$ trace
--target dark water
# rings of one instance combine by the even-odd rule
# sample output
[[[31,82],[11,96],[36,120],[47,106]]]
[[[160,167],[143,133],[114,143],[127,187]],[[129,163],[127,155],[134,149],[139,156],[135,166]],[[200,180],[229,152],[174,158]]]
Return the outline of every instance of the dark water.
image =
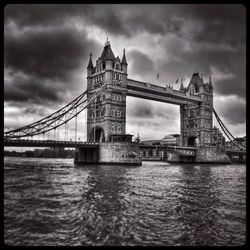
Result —
[[[4,171],[4,237],[6,245],[241,245],[245,243],[246,235],[246,165],[172,165],[161,162],[146,162],[140,167],[108,166],[91,166],[81,167],[73,165],[73,159],[46,159],[10,158],[6,157]]]

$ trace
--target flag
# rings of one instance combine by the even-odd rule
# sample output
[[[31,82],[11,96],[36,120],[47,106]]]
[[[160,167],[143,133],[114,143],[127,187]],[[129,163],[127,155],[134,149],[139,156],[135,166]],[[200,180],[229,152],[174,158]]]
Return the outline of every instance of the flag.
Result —
[[[156,80],[157,79],[159,78],[159,73],[158,72]]]
[[[176,84],[177,84],[179,79],[177,79],[175,83]]]

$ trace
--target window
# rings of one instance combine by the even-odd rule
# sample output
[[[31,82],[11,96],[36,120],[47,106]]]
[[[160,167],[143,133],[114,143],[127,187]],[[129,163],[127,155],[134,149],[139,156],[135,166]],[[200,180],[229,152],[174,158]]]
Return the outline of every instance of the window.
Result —
[[[192,120],[190,120],[190,124],[189,122],[190,128],[194,128],[194,121]]]
[[[116,69],[119,69],[120,68],[118,63],[117,65],[116,63]]]
[[[115,77],[116,80],[119,80],[119,74],[116,74]]]
[[[89,117],[92,118],[94,118],[94,112],[92,111],[89,112]]]
[[[118,124],[117,127],[117,133],[121,133],[121,124]]]
[[[103,108],[102,108],[101,112],[101,116],[104,116],[106,111],[105,107]]]
[[[114,115],[116,118],[117,116],[117,110],[115,110]]]

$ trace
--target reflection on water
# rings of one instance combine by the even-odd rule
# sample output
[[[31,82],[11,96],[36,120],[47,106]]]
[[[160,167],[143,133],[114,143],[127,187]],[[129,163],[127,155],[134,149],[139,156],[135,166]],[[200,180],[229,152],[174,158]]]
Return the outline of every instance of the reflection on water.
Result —
[[[173,165],[161,162],[144,162],[141,167],[92,165],[83,167],[73,165],[72,159],[42,159],[10,158],[6,157],[4,169],[4,237],[6,245],[240,245],[244,244],[246,228],[245,222],[246,212],[246,165],[199,165],[195,164]]]

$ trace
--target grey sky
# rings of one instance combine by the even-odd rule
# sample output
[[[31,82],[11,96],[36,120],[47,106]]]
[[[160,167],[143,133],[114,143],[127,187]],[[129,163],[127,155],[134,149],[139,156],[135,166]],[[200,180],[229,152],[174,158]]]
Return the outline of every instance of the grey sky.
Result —
[[[245,136],[246,106],[246,17],[245,8],[241,5],[109,5],[39,5],[8,5],[5,9],[4,22],[4,89],[5,129],[11,129],[26,125],[53,112],[73,99],[86,89],[86,69],[89,58],[89,53],[92,52],[94,63],[101,54],[107,36],[111,42],[111,46],[115,56],[122,57],[122,49],[126,49],[129,78],[150,82],[161,85],[172,84],[174,88],[179,89],[179,84],[174,84],[177,78],[184,78],[184,86],[188,83],[196,66],[206,81],[211,74],[214,90],[214,106],[217,112],[233,134],[237,136]],[[165,104],[127,97],[127,133],[136,134],[139,129],[142,139],[160,139],[168,133],[180,133],[179,107],[169,104]],[[84,114],[79,120],[83,128],[79,137],[85,138]],[[160,76],[156,82],[158,72]]]

